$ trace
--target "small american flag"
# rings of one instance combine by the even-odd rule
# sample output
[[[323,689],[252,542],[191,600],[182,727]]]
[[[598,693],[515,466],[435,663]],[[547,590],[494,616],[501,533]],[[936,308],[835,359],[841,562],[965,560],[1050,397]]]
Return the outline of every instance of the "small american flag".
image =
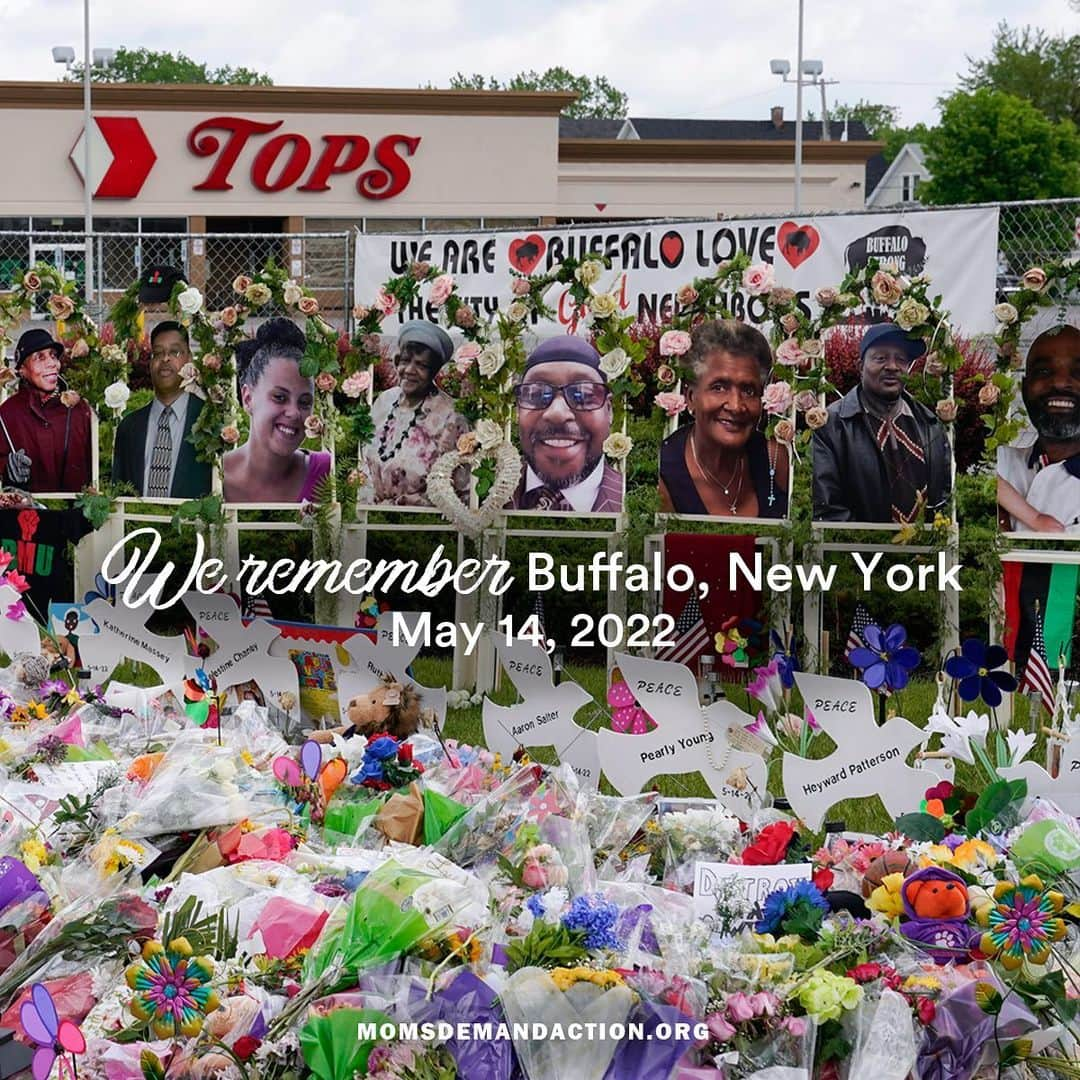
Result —
[[[1020,685],[1020,691],[1029,690],[1037,691],[1040,695],[1042,703],[1052,716],[1055,709],[1055,687],[1047,662],[1043,618],[1041,614],[1036,611],[1036,624],[1033,640]]]
[[[656,659],[690,665],[708,645],[710,638],[697,597],[692,595],[684,607],[676,622],[675,631],[676,639],[673,645],[661,648],[657,653]]]
[[[242,611],[242,617],[246,619],[263,618],[272,618],[272,613],[268,603],[263,595],[261,594],[255,596],[245,595]]]
[[[857,605],[845,647],[844,656],[848,659],[853,649],[865,647],[863,637],[866,627],[873,624],[873,619],[865,606],[859,601]]]

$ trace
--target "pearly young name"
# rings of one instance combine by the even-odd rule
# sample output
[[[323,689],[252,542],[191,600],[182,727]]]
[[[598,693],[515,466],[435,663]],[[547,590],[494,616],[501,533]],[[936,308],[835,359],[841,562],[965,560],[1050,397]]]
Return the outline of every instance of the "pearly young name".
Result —
[[[826,567],[819,564],[775,564],[766,567],[764,555],[757,552],[749,562],[737,553],[731,553],[728,566],[729,590],[748,587],[757,591],[788,592],[797,584],[805,591],[831,591],[839,567],[834,563]],[[879,571],[885,552],[868,553],[851,552],[850,556],[862,580],[862,591],[871,591],[879,578],[883,578],[885,585],[892,591],[900,593],[910,591],[961,591],[959,563],[950,567],[946,552],[938,552],[936,564],[924,564],[914,567],[901,563],[895,563]]]

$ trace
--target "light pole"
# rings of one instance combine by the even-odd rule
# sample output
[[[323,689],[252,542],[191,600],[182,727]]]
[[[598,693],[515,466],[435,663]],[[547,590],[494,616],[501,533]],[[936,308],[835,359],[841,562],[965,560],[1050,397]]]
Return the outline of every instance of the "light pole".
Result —
[[[83,7],[84,18],[83,67],[84,159],[83,163],[84,199],[84,287],[86,302],[90,302],[93,296],[93,182],[91,170],[92,152],[92,140],[91,79],[92,67],[107,69],[115,56],[115,50],[106,48],[90,50],[90,15],[89,0],[84,0]],[[64,64],[69,73],[75,60],[74,49],[69,46],[59,46],[52,49],[53,62]]]
[[[801,190],[803,147],[803,87],[817,85],[821,88],[823,118],[822,139],[827,142],[830,137],[825,91],[825,87],[837,80],[826,81],[823,77],[823,64],[821,60],[804,60],[802,55],[803,49],[803,22],[804,0],[799,0],[796,78],[790,78],[791,68],[790,62],[785,59],[774,59],[770,61],[770,69],[772,74],[781,76],[784,82],[794,82],[796,86],[796,117],[794,183],[794,204],[793,209],[796,214],[801,213]]]

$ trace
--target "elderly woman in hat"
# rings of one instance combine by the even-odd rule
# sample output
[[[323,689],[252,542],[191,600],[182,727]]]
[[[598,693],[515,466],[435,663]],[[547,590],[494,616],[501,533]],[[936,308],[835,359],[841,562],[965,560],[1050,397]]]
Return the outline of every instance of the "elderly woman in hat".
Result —
[[[435,385],[436,375],[453,355],[453,341],[442,328],[425,320],[414,320],[404,324],[399,335],[394,363],[398,384],[379,395],[372,408],[374,440],[365,448],[363,466],[368,481],[360,490],[360,502],[406,506],[431,506],[426,492],[427,476],[434,462],[442,455],[456,448],[459,437],[470,429],[468,421],[456,412],[454,400]],[[468,474],[463,468],[455,477],[455,486],[461,495],[467,494]]]

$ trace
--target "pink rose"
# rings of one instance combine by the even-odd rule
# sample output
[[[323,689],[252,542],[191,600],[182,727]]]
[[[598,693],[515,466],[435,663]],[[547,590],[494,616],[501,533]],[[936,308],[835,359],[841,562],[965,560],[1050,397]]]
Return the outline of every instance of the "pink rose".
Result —
[[[72,298],[57,293],[50,296],[48,302],[48,309],[55,319],[59,321],[65,320],[71,317],[75,310],[75,305]]]
[[[316,298],[311,296],[303,296],[298,302],[297,307],[299,312],[305,316],[309,316],[313,315],[319,311],[319,304]]]
[[[765,387],[761,399],[763,408],[770,415],[785,415],[790,411],[794,398],[792,387],[785,381],[775,381]]]
[[[375,305],[384,316],[390,316],[395,314],[399,308],[399,302],[396,297],[386,292],[386,291],[381,285],[375,297]]]
[[[814,391],[808,390],[803,390],[794,396],[794,403],[797,410],[801,412],[805,412],[815,407],[818,403],[818,396]]]
[[[834,306],[839,303],[839,292],[835,288],[829,287],[822,287],[817,290],[815,294],[815,298],[817,302],[821,307],[826,308]]]
[[[943,399],[938,401],[935,407],[935,411],[939,419],[943,422],[949,423],[956,419],[958,408],[957,402],[953,399]]]
[[[1048,278],[1046,272],[1042,268],[1034,267],[1027,270],[1023,275],[1021,279],[1021,284],[1027,289],[1038,293],[1043,291],[1047,284]]]
[[[521,297],[529,294],[530,290],[530,284],[528,279],[524,277],[513,277],[511,284],[511,291],[514,296]]]
[[[782,316],[780,320],[780,324],[785,333],[790,335],[795,333],[799,325],[799,318],[795,313],[789,312]]]
[[[998,386],[993,383],[986,383],[980,389],[978,395],[978,400],[979,404],[987,407],[992,406],[997,403],[1000,397],[1000,390]]]
[[[368,353],[381,355],[382,344],[380,335],[375,333],[363,335],[361,342],[361,346],[364,351]]]
[[[89,353],[89,346],[84,338],[78,338],[71,347],[70,352],[71,359],[80,359],[86,357]]]
[[[777,362],[787,366],[799,367],[806,363],[808,358],[796,338],[787,338],[776,348],[775,355]]]
[[[222,362],[219,356],[215,354],[208,354],[202,357],[201,362],[204,369],[215,372],[220,370]]]
[[[328,393],[334,390],[337,382],[335,376],[329,372],[320,372],[315,380],[316,389],[324,393]]]
[[[541,889],[546,887],[547,883],[547,879],[543,866],[537,861],[529,859],[525,862],[522,874],[522,881],[525,886],[532,889]]]
[[[659,352],[661,356],[683,356],[691,346],[691,335],[681,330],[672,330],[664,333],[659,340]]]
[[[818,404],[805,412],[805,418],[807,425],[811,430],[816,430],[826,425],[828,418],[827,410]]]
[[[715,1012],[706,1017],[706,1022],[710,1037],[719,1043],[727,1042],[735,1036],[736,1030],[723,1016],[722,1012]]]
[[[795,298],[795,291],[791,288],[780,286],[774,286],[770,293],[768,302],[771,307],[780,308],[785,306],[792,302]]]
[[[358,398],[367,390],[371,383],[371,374],[369,370],[363,370],[355,373],[349,376],[343,381],[341,389],[344,394],[351,398]]]
[[[467,342],[458,348],[454,355],[455,366],[458,372],[463,375],[467,373],[482,351],[478,342]]]
[[[801,1038],[805,1036],[807,1029],[807,1019],[804,1017],[788,1016],[782,1022],[782,1026],[795,1038]]]
[[[741,991],[728,995],[726,1003],[726,1012],[731,1021],[737,1024],[745,1022],[754,1018],[756,1014],[750,996]]]
[[[656,377],[658,384],[667,386],[672,385],[676,382],[677,376],[673,368],[667,364],[661,364],[657,369]]]
[[[63,405],[68,408],[74,408],[82,400],[80,395],[76,390],[68,389],[60,393],[60,400]]]
[[[457,309],[454,319],[456,325],[463,329],[470,329],[474,327],[477,321],[475,312],[471,306],[463,305]]]
[[[698,293],[692,284],[686,284],[679,288],[676,294],[676,298],[679,304],[683,306],[688,306],[694,303],[698,298]]]
[[[413,261],[410,266],[410,271],[413,277],[420,279],[426,278],[431,268],[430,263],[426,261]]]
[[[362,304],[358,304],[354,305],[352,315],[358,321],[362,321],[366,319],[370,313],[370,308]]]
[[[779,1004],[779,1000],[774,993],[766,991],[761,991],[751,995],[751,1003],[757,1016],[775,1016],[778,1010]]]
[[[231,328],[236,324],[238,317],[238,313],[236,307],[230,305],[224,308],[221,313],[221,322],[225,328]]]
[[[251,278],[245,275],[240,275],[235,278],[232,288],[238,294],[242,294],[251,286],[252,282]]]
[[[751,296],[758,296],[770,291],[774,283],[774,275],[773,266],[766,264],[757,264],[747,268],[743,273],[742,280],[743,287]]]
[[[221,430],[220,437],[223,442],[229,445],[233,445],[239,440],[240,434],[239,429],[234,425],[226,425]]]
[[[789,444],[793,441],[796,432],[794,424],[789,419],[782,419],[776,425],[774,432],[775,438],[782,443]]]
[[[324,432],[325,428],[323,420],[319,416],[311,415],[306,418],[304,425],[306,437],[310,439],[318,437]]]
[[[22,286],[25,292],[30,293],[34,293],[41,289],[42,285],[42,279],[35,271],[27,271],[24,275],[22,281]]]
[[[682,394],[671,392],[661,392],[655,396],[654,401],[657,406],[664,411],[667,416],[672,417],[677,416],[686,409],[687,405],[686,399]]]
[[[430,303],[435,307],[442,307],[453,291],[454,287],[454,280],[452,276],[447,274],[437,276],[432,283],[429,299]]]

